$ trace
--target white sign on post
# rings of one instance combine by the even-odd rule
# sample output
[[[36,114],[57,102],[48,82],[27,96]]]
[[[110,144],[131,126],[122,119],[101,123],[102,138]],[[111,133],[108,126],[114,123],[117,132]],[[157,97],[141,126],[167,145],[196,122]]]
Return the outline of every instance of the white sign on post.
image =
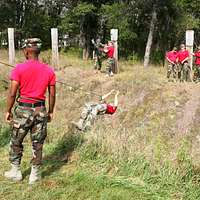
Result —
[[[186,33],[186,46],[193,46],[194,40],[194,30],[187,30]]]
[[[117,41],[118,39],[118,29],[111,29],[110,33],[111,35],[111,41]]]

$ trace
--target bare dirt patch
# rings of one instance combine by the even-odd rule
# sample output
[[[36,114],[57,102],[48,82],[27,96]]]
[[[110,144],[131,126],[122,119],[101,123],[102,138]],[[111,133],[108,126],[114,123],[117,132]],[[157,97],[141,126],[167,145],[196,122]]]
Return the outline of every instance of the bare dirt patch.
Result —
[[[184,135],[188,133],[192,127],[192,125],[194,121],[197,110],[200,104],[200,85],[192,84],[193,83],[189,84],[187,82],[187,86],[186,84],[183,84],[181,90],[185,90],[185,91],[187,94],[188,100],[184,106],[178,120],[177,121],[177,132],[180,134],[184,134]]]

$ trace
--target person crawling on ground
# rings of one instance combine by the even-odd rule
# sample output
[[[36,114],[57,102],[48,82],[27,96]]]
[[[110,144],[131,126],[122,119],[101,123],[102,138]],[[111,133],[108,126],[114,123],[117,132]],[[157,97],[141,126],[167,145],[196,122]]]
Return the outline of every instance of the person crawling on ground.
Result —
[[[100,102],[95,103],[93,102],[86,103],[84,108],[83,109],[78,122],[72,122],[72,124],[76,126],[76,128],[82,131],[85,131],[91,127],[97,117],[97,115],[102,115],[107,114],[111,115],[115,113],[117,109],[118,103],[118,99],[119,91],[116,91],[116,94],[115,91],[116,90],[111,90],[110,92],[102,96],[101,97]],[[107,103],[106,100],[110,95],[114,94],[115,92],[114,101],[114,103]]]

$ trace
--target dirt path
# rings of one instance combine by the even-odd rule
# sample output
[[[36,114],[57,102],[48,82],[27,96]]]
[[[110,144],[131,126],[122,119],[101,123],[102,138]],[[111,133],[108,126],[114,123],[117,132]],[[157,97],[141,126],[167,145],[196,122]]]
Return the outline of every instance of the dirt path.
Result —
[[[186,92],[187,91],[188,100],[184,106],[182,110],[181,117],[178,119],[177,124],[177,130],[179,134],[184,134],[184,135],[188,133],[189,132],[194,120],[196,112],[199,107],[200,103],[200,85],[189,84],[187,85],[183,85],[183,86],[182,90],[183,88]]]

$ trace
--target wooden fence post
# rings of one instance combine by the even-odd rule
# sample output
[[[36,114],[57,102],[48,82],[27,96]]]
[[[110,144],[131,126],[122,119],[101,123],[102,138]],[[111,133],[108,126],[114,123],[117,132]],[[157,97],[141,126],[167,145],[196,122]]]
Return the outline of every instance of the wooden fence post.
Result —
[[[193,80],[193,57],[192,53],[193,55],[193,51],[194,35],[194,30],[187,30],[186,33],[186,47],[190,54],[190,58],[189,62],[190,68],[191,73],[190,71],[190,78],[192,82]]]
[[[9,63],[10,65],[14,65],[15,63],[15,50],[14,35],[14,28],[8,28],[8,40],[9,54]]]
[[[52,49],[52,63],[53,67],[58,68],[59,66],[59,60],[58,45],[58,29],[56,28],[51,28],[51,33]]]
[[[114,58],[115,62],[113,71],[114,73],[118,73],[119,69],[118,68],[118,29],[111,29],[110,33],[111,35],[111,40],[114,44],[114,50],[115,48],[114,54]]]

